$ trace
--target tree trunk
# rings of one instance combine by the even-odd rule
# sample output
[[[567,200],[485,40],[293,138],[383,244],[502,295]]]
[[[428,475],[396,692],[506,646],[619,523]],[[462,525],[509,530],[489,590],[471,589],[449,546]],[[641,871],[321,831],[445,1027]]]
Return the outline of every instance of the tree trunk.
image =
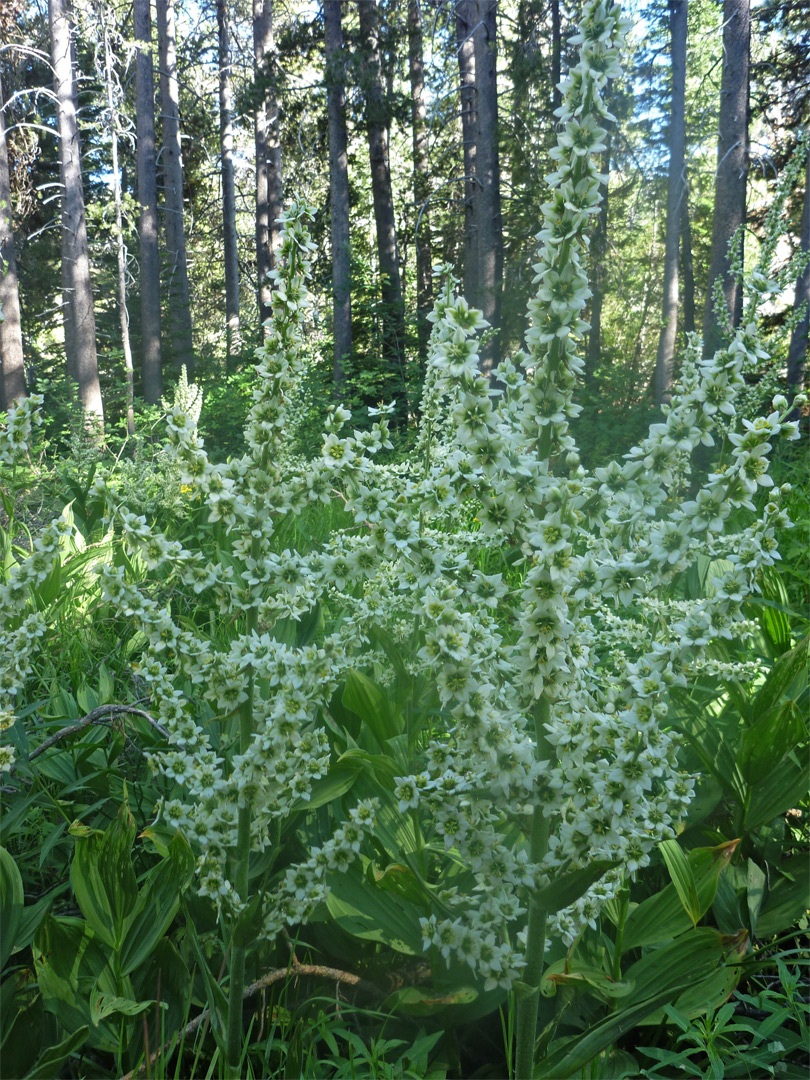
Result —
[[[591,291],[589,319],[590,325],[585,370],[586,381],[593,385],[597,371],[601,363],[601,320],[607,274],[607,247],[609,204],[609,181],[612,146],[612,129],[608,124],[603,161],[603,172],[608,178],[602,193],[602,199],[591,243],[591,270],[589,283]]]
[[[163,142],[162,157],[167,251],[170,269],[169,292],[169,316],[171,359],[176,370],[185,367],[189,378],[194,374],[194,360],[191,311],[184,224],[182,156],[180,138],[179,90],[177,78],[177,53],[174,0],[156,0]]]
[[[151,37],[150,0],[133,0],[134,31],[137,45],[136,64],[137,181],[138,185],[139,219],[141,333],[143,395],[147,403],[155,404],[163,392],[161,335],[160,282],[155,142],[154,83]]]
[[[324,0],[323,6],[327,73],[327,94],[330,186],[334,349],[333,374],[336,395],[340,397],[345,385],[344,363],[352,347],[350,216],[345,87],[345,72],[340,0]]]
[[[496,333],[481,350],[479,367],[485,375],[491,376],[499,358],[499,337],[502,291],[503,261],[503,234],[500,189],[500,164],[499,160],[496,49],[496,16],[497,0],[477,0],[475,10],[474,48],[476,97],[476,192],[474,202],[474,214],[478,254],[478,297],[475,303]]]
[[[129,330],[126,279],[126,252],[123,229],[122,190],[118,154],[118,109],[113,90],[112,50],[108,30],[105,24],[104,38],[105,80],[109,129],[111,144],[111,155],[117,260],[117,277],[119,316],[127,384],[126,400],[127,430],[129,436],[135,436],[134,414],[134,371]]]
[[[554,111],[562,105],[562,94],[559,88],[561,77],[562,38],[561,31],[560,8],[559,0],[551,0],[552,44],[552,78],[553,90],[552,105]],[[555,124],[559,118],[555,118]]]
[[[685,88],[688,3],[684,0],[669,0],[671,52],[671,110],[669,130],[669,150],[670,156],[667,192],[662,313],[662,323],[658,346],[655,373],[655,398],[657,405],[669,400],[672,381],[678,320],[680,223],[686,195],[684,170],[685,140]]]
[[[397,405],[394,417],[397,427],[407,423],[407,405],[404,363],[404,313],[394,210],[388,153],[386,114],[387,110],[381,80],[379,41],[379,9],[376,0],[359,0],[360,32],[365,63],[366,117],[373,201],[375,217],[383,312],[382,338],[384,357],[390,368],[390,388]]]
[[[15,246],[13,231],[9,165],[4,122],[2,85],[0,85],[0,308],[2,315],[0,326],[0,410],[5,410],[16,401],[26,396],[26,392]]]
[[[241,348],[239,283],[239,275],[236,216],[235,181],[233,154],[231,61],[229,33],[229,16],[227,0],[217,0],[219,79],[219,111],[223,224],[226,325],[226,354],[229,359],[237,354]]]
[[[457,0],[456,12],[457,49],[460,83],[460,106],[462,137],[465,200],[464,207],[463,282],[464,296],[470,304],[475,304],[478,296],[478,250],[474,208],[476,192],[476,132],[477,128],[476,107],[475,57],[473,35],[475,24],[475,0]]]
[[[428,213],[429,187],[429,171],[424,80],[421,0],[408,0],[409,62],[413,148],[413,186],[416,211],[415,238],[417,282],[417,326],[420,361],[424,366],[426,359],[431,327],[428,317],[433,306],[432,289],[432,260],[430,226]]]
[[[808,331],[810,327],[810,262],[807,262],[796,283],[794,309],[798,310],[804,304],[804,311],[802,317],[795,325],[792,332],[787,361],[787,385],[790,396],[803,390],[808,347]],[[810,149],[808,149],[800,240],[800,250],[806,253],[810,251]]]
[[[267,274],[275,268],[280,238],[280,227],[277,223],[283,208],[282,175],[279,116],[275,92],[273,9],[272,0],[253,0],[253,26],[255,78],[262,91],[255,118],[257,297],[261,325],[270,317],[271,282]]]
[[[63,280],[68,288],[68,295],[62,299],[70,325],[70,334],[66,333],[68,370],[73,373],[79,388],[79,399],[83,409],[88,430],[99,437],[103,432],[103,410],[99,379],[96,346],[94,308],[81,169],[81,154],[77,118],[77,99],[71,49],[71,33],[66,0],[49,0],[49,13],[52,59],[58,108],[60,171],[63,188],[62,221]]]
[[[748,139],[749,64],[750,54],[750,0],[724,0],[723,57],[718,133],[718,162],[715,180],[715,194],[709,277],[703,328],[703,355],[709,357],[723,344],[724,326],[713,309],[714,282],[720,280],[728,319],[735,326],[741,314],[742,292],[731,270],[732,261],[729,246],[732,236],[745,222],[747,173],[749,168]],[[742,236],[735,256],[742,260]]]
[[[685,333],[694,333],[696,328],[695,303],[695,292],[690,211],[688,184],[684,191],[684,195],[681,206],[681,270],[683,278],[683,325]]]

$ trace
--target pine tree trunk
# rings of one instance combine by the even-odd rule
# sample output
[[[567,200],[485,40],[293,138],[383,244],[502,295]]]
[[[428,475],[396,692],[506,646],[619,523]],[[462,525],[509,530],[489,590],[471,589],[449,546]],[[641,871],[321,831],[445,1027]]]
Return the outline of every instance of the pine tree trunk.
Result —
[[[139,212],[140,288],[142,372],[143,395],[147,403],[155,404],[163,391],[161,333],[160,282],[156,169],[153,61],[152,57],[150,0],[133,0],[134,29],[137,48],[135,61],[136,77],[137,177]]]
[[[274,86],[275,75],[273,15],[273,0],[253,0],[253,28],[255,75],[262,92],[255,118],[257,297],[261,325],[270,317],[271,285],[268,273],[275,268],[280,238],[280,227],[277,223],[283,208],[282,175],[279,116]]]
[[[685,144],[685,95],[688,4],[683,0],[669,0],[670,37],[671,43],[671,109],[669,131],[669,167],[665,232],[664,271],[662,310],[662,323],[658,346],[655,373],[655,398],[657,405],[669,400],[672,382],[678,320],[680,223],[686,195],[684,168]]]
[[[559,88],[561,77],[562,44],[560,8],[559,0],[551,0],[552,44],[552,82],[553,88],[552,107],[554,111],[562,105],[562,94]],[[558,118],[554,117],[555,125]]]
[[[2,86],[0,84],[0,309],[2,313],[0,324],[0,410],[4,411],[13,403],[26,396],[26,391],[15,245],[13,231],[9,167],[3,108],[4,100]]]
[[[794,309],[798,310],[804,304],[804,311],[802,317],[795,325],[792,332],[787,361],[787,385],[790,396],[803,390],[808,348],[808,332],[810,328],[810,262],[808,262],[796,283]],[[810,151],[809,149],[806,165],[805,187],[800,237],[800,251],[810,252]]]
[[[182,156],[180,134],[179,90],[177,78],[177,53],[174,0],[156,0],[163,144],[162,161],[167,253],[170,271],[169,286],[169,337],[172,363],[178,372],[184,366],[190,379],[193,374],[194,364],[191,311],[184,223]]]
[[[431,328],[428,318],[433,305],[432,290],[432,255],[428,201],[430,192],[424,78],[421,0],[408,0],[409,62],[413,148],[413,184],[416,213],[415,239],[417,282],[417,326],[420,362],[425,363]]]
[[[475,23],[475,0],[458,0],[456,12],[457,51],[460,82],[460,108],[462,135],[464,184],[465,197],[464,206],[463,284],[464,295],[469,303],[475,305],[479,294],[477,269],[478,265],[478,250],[474,206],[476,194],[476,137],[477,123],[475,67],[475,56],[473,34]]]
[[[500,168],[498,138],[497,72],[496,57],[496,16],[497,0],[476,0],[474,46],[476,98],[476,193],[474,201],[474,215],[478,254],[478,296],[475,304],[496,332],[481,351],[479,367],[485,375],[491,376],[499,360],[499,337],[502,291],[503,263],[503,235],[500,188]]]
[[[750,0],[724,0],[723,57],[718,133],[718,162],[715,180],[715,194],[709,277],[703,328],[703,350],[706,357],[713,355],[724,341],[724,327],[714,310],[713,297],[715,281],[720,280],[728,319],[735,326],[741,314],[742,293],[731,270],[729,244],[733,235],[745,222],[747,173],[749,168],[748,139],[749,64],[750,58]],[[736,253],[742,258],[742,240]]]
[[[609,209],[609,182],[612,146],[612,130],[608,127],[603,160],[603,172],[608,178],[602,193],[602,199],[591,243],[591,268],[589,285],[591,290],[589,317],[590,327],[585,368],[585,378],[588,383],[593,384],[602,359],[601,354],[601,320],[607,274],[607,248]]]
[[[336,396],[340,396],[345,386],[345,374],[344,363],[352,348],[350,217],[345,87],[345,69],[340,0],[324,0],[323,9],[325,34],[330,186],[334,349],[333,376]]]
[[[68,294],[62,302],[69,313],[70,333],[66,333],[66,348],[68,352],[68,370],[75,376],[88,430],[99,437],[103,432],[103,410],[99,379],[96,347],[94,307],[81,168],[81,155],[77,117],[78,108],[71,49],[71,33],[66,0],[49,0],[49,13],[52,59],[58,108],[60,171],[63,188],[62,220],[63,280],[67,286]]]
[[[695,290],[693,260],[691,222],[689,206],[689,193],[687,185],[684,192],[684,196],[681,206],[681,243],[680,262],[683,281],[683,327],[685,333],[694,333],[696,328],[695,303]]]
[[[127,431],[129,436],[135,436],[134,414],[134,370],[129,330],[126,277],[126,251],[123,228],[122,191],[118,153],[118,110],[113,89],[112,51],[107,28],[105,24],[104,37],[105,81],[109,130],[111,145],[111,160],[115,217],[115,228],[117,263],[118,306],[127,385],[126,402]]]
[[[239,279],[236,215],[235,180],[233,153],[231,59],[229,31],[229,16],[227,0],[217,0],[219,80],[219,112],[224,255],[226,335],[226,353],[229,360],[241,350]]]
[[[381,285],[383,330],[382,336],[384,357],[390,372],[390,393],[396,401],[395,424],[402,427],[407,421],[407,405],[404,363],[405,324],[396,230],[388,151],[386,116],[387,110],[382,87],[379,44],[379,9],[376,0],[359,0],[361,45],[365,62],[366,110],[367,133]]]

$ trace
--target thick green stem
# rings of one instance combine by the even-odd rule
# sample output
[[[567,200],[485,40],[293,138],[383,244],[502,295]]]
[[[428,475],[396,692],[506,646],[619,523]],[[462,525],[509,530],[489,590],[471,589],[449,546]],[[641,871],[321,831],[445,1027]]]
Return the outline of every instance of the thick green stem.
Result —
[[[516,1029],[515,1080],[531,1080],[533,1068],[540,986],[544,961],[547,911],[533,899],[529,902],[526,956],[525,982],[532,990],[517,1000]],[[549,822],[544,805],[539,803],[534,805],[530,839],[530,860],[536,864],[541,863],[548,851]],[[535,711],[536,755],[541,760],[547,747],[544,726],[549,717],[549,701],[543,696],[537,704]]]
[[[229,1080],[239,1080],[243,1038],[242,1012],[245,981],[245,946],[238,946],[232,939],[230,951],[230,967],[226,1074]],[[249,897],[249,862],[251,842],[251,827],[252,809],[248,799],[239,809],[234,884],[238,896],[245,904]],[[242,755],[249,751],[253,732],[253,708],[254,674],[251,667],[248,678],[247,699],[239,708],[239,750]],[[257,608],[250,607],[247,617],[247,633],[253,632],[257,626]],[[254,539],[252,549],[258,549],[258,542]],[[252,551],[255,559],[259,551]]]

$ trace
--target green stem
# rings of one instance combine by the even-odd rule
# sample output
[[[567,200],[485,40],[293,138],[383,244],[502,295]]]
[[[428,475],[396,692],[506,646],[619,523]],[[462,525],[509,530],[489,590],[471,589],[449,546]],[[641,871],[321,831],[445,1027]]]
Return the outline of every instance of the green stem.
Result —
[[[243,1038],[242,1012],[245,981],[245,946],[239,946],[231,940],[227,1041],[226,1076],[231,1080],[239,1080]],[[249,867],[252,809],[247,799],[245,805],[239,808],[234,885],[238,896],[243,903],[247,903],[249,891]],[[253,732],[253,711],[254,673],[251,667],[248,676],[247,699],[239,708],[239,754],[245,754],[249,751]],[[255,631],[258,621],[257,607],[252,606],[247,613],[247,634]],[[259,542],[254,538],[251,552],[254,558],[258,557]]]
[[[533,989],[517,1001],[516,1026],[515,1080],[531,1080],[533,1070],[540,986],[544,962],[547,911],[533,899],[529,902],[526,956],[526,967],[523,980]],[[533,810],[530,840],[530,860],[537,865],[542,862],[548,850],[549,820],[542,804],[536,803]],[[538,702],[534,714],[536,740],[536,756],[541,758],[547,746],[544,725],[549,721],[549,701],[543,696]]]

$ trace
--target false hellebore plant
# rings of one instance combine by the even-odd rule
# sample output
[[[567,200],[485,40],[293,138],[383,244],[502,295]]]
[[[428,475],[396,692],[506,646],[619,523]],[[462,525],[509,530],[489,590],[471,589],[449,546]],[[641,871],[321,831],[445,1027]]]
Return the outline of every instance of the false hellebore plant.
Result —
[[[586,473],[570,433],[588,288],[583,263],[590,220],[598,210],[606,82],[619,73],[620,15],[606,0],[588,0],[578,35],[579,61],[567,77],[537,265],[524,351],[500,363],[497,392],[478,371],[478,332],[486,324],[448,282],[435,311],[417,454],[408,466],[382,467],[373,456],[390,445],[385,407],[368,431],[343,432],[349,412],[332,409],[319,461],[299,462],[283,454],[284,435],[304,362],[304,326],[310,307],[308,209],[299,203],[288,210],[267,343],[261,348],[244,458],[212,465],[196,432],[199,401],[185,388],[168,414],[170,440],[182,483],[193,487],[222,531],[216,558],[159,535],[95,481],[130,549],[218,610],[232,629],[225,645],[193,627],[110,562],[99,570],[104,594],[149,640],[139,668],[170,744],[153,762],[172,788],[159,810],[165,823],[183,832],[198,852],[197,887],[234,927],[250,906],[249,856],[276,850],[282,823],[330,770],[330,745],[324,720],[335,692],[352,670],[386,662],[371,628],[410,648],[408,667],[431,677],[438,698],[430,736],[379,797],[412,821],[420,858],[411,861],[436,900],[422,927],[424,949],[467,963],[487,987],[524,984],[518,1010],[517,1077],[530,1077],[546,935],[571,941],[674,829],[692,795],[692,780],[678,772],[676,738],[662,729],[669,693],[712,639],[733,636],[760,569],[776,560],[775,529],[789,524],[767,470],[774,436],[796,434],[783,398],[768,417],[741,424],[723,466],[688,497],[692,450],[711,444],[716,421],[728,426],[746,366],[762,354],[755,321],[768,279],[752,275],[745,318],[728,346],[707,361],[690,352],[677,394],[649,435],[621,460]],[[307,920],[328,893],[330,875],[345,871],[371,838],[380,806],[359,800],[326,841],[284,871],[260,907],[262,937]],[[270,543],[282,519],[339,492],[354,523],[310,553],[275,552]],[[0,709],[7,725],[27,670],[22,642],[42,634],[41,615],[4,623]],[[15,606],[48,570],[61,525],[46,532],[29,560],[12,569],[0,599]],[[724,561],[703,600],[669,601],[664,588],[700,554]],[[230,952],[229,1062],[238,1068],[246,948],[236,934]],[[272,633],[279,620],[305,617],[322,598],[336,617],[305,647],[286,645]],[[467,867],[474,887],[464,891],[442,884],[443,851]],[[568,908],[549,914],[548,888],[559,879],[580,883]],[[506,555],[513,577],[481,572],[474,552]],[[755,517],[753,497],[762,488],[771,494],[763,513]]]

